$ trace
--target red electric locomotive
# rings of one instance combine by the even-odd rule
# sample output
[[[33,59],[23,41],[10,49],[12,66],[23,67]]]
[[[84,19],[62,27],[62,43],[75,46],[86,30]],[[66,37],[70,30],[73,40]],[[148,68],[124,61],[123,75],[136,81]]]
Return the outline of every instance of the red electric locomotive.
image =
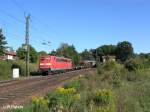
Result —
[[[45,74],[51,74],[52,73],[65,71],[70,70],[73,68],[72,61],[71,59],[61,57],[53,56],[42,56],[41,58],[40,56],[39,69],[40,71]]]

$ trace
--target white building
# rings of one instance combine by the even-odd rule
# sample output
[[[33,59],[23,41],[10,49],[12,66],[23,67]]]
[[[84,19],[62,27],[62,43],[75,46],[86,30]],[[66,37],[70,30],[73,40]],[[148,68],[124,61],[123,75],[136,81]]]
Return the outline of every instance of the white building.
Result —
[[[4,55],[4,60],[15,60],[16,54],[16,53],[13,49],[9,47],[9,48],[6,49]]]

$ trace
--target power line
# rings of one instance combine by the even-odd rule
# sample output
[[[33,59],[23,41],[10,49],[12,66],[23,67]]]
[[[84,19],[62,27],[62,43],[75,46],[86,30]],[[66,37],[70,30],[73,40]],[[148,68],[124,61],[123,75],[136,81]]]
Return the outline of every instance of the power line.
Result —
[[[43,25],[41,26],[47,27],[47,28],[52,30],[56,35],[60,35],[60,33],[59,33],[53,29],[47,24],[46,24],[37,18],[38,17],[32,16],[34,19],[35,20],[39,23]]]
[[[41,32],[41,30],[36,27],[32,24],[31,25],[32,29],[38,32]],[[46,34],[47,33],[42,32],[46,37],[51,37]],[[43,39],[45,39],[44,37]]]
[[[0,8],[0,12],[1,12],[5,15],[13,19],[22,24],[26,24],[21,20],[19,19],[5,11],[1,9]]]
[[[12,3],[25,13],[27,11],[15,0],[10,0]]]
[[[23,7],[15,0],[10,0],[14,5],[24,12],[27,12],[24,7]],[[49,27],[49,25],[42,22],[40,21],[42,20],[40,20],[36,17],[32,15],[32,16],[34,19],[35,20],[39,23],[43,25],[42,26],[48,27],[47,28],[52,30],[53,29]],[[36,27],[34,27],[36,26],[31,24],[31,26],[34,30],[39,31],[41,32],[41,30],[40,30]],[[44,35],[50,37],[44,32],[42,30],[42,33],[44,33]],[[56,35],[57,34],[59,33],[53,30],[53,33],[54,31]],[[32,22],[32,19],[31,20]]]
[[[23,11],[23,13],[28,12],[15,0],[10,0],[17,8]],[[31,26],[34,30],[39,32],[39,30],[41,33],[41,30],[37,29],[39,28],[35,27],[35,25],[31,24]],[[42,31],[42,34],[43,32],[45,36],[49,37],[46,33]],[[31,16],[34,18],[36,17]],[[32,19],[31,20],[32,22]],[[39,20],[38,19],[38,21],[39,21]]]
[[[9,17],[22,24],[25,24],[23,21],[8,13],[7,12],[0,9],[0,13],[1,12],[5,15]],[[32,27],[31,25],[32,29],[38,32],[41,32],[41,30],[39,30],[39,29],[32,25]],[[47,36],[46,33],[45,35]],[[42,38],[41,36],[40,38]],[[43,37],[43,39],[44,39],[44,38]]]
[[[25,23],[12,15],[10,14],[5,11],[5,12],[3,11],[4,14],[7,15],[8,17],[12,18],[18,22],[20,23]],[[7,31],[5,32],[5,35],[12,35],[12,37],[20,37],[23,38],[23,36],[20,36],[18,34],[11,33]],[[41,41],[33,40],[33,39],[31,39],[33,43],[39,46],[39,45],[43,45]],[[7,22],[4,19],[0,19],[4,25],[5,24],[5,27],[6,27],[6,24],[5,23]],[[38,30],[36,27],[33,26],[32,28],[36,31],[38,31],[39,32],[40,30]],[[8,23],[12,23],[7,21]],[[2,11],[1,9],[0,11]],[[5,28],[5,29],[7,29]],[[41,38],[41,37],[40,37]]]
[[[0,8],[0,12],[1,12],[5,15],[9,17],[22,24],[26,24],[21,20],[19,19],[5,11],[1,9]],[[16,0],[10,0],[14,5],[24,12],[25,12],[24,8],[20,5],[19,4]],[[31,28],[36,31],[39,32],[41,32],[41,30],[36,27],[34,27],[36,26],[31,24]],[[49,45],[50,41],[46,41],[48,42],[41,42],[42,45]],[[37,19],[34,19],[38,21],[39,24],[40,22],[42,24],[42,22],[38,19],[35,17],[33,17]],[[49,37],[46,33],[42,31],[43,34],[47,37]],[[43,26],[50,27],[48,25],[44,24],[43,25]],[[43,38],[44,40],[48,40],[42,37],[39,38]],[[34,42],[33,40],[32,42]],[[35,43],[36,43],[36,42],[35,41]],[[44,43],[46,44],[43,44]]]

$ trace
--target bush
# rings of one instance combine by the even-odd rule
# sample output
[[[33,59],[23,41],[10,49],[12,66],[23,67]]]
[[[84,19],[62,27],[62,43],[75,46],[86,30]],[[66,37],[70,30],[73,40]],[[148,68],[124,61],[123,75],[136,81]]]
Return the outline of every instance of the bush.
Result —
[[[0,61],[0,80],[4,80],[12,78],[12,72],[11,68],[12,64],[12,61]]]
[[[32,100],[32,106],[33,112],[48,112],[48,103],[49,103],[48,99],[47,99],[43,97],[33,97]]]
[[[140,63],[134,59],[129,59],[131,60],[127,60],[125,63],[125,67],[130,71],[135,71],[140,67]]]
[[[119,86],[118,87],[122,85],[122,83],[121,79],[124,79],[128,71],[126,70],[124,66],[116,62],[112,61],[109,61],[105,63],[99,66],[98,66],[97,70],[101,77],[101,81],[107,81],[115,86]]]
[[[9,60],[5,61],[1,61],[0,59],[0,80],[5,80],[13,78],[12,77],[12,68],[15,68],[16,67],[20,69],[20,74],[21,76],[25,76],[26,72],[25,63],[24,61],[14,61],[16,62]],[[30,64],[29,69],[30,67],[30,72],[34,71],[38,71],[36,70],[38,69],[36,64]]]
[[[13,63],[11,67],[12,69],[15,68],[20,68],[20,67],[17,63]]]
[[[18,61],[16,62],[20,69],[20,75],[22,76],[26,76],[26,63],[23,61]],[[37,65],[35,64],[30,63],[29,65],[29,69],[30,73],[32,73],[38,70]]]
[[[68,88],[72,88],[79,89],[81,85],[79,80],[74,80],[76,81],[72,81],[68,83],[64,84],[64,88],[67,89]]]
[[[128,72],[127,77],[127,81],[136,81],[139,75],[138,76],[137,72],[133,72],[135,71],[131,72]]]
[[[126,61],[125,63],[125,67],[130,71],[134,71],[144,69],[149,69],[150,67],[150,63],[149,59],[141,57],[135,57],[137,58],[132,58]]]
[[[49,100],[49,107],[50,111],[53,111],[55,108],[57,111],[61,110],[59,111],[65,112],[69,112],[74,108],[74,104],[75,106],[80,100],[80,94],[78,93],[77,92],[75,88],[67,88],[67,89],[60,87],[61,88],[57,88],[56,91],[55,91],[51,93],[47,95],[49,96],[47,96]]]
[[[97,110],[95,111],[102,112],[116,112],[115,101],[114,100],[115,96],[114,98],[114,93],[110,90],[105,89],[99,90],[101,89],[97,90],[94,96],[93,100],[95,105],[96,105],[95,109]]]
[[[117,63],[113,61],[108,61],[102,64],[98,64],[97,69],[98,74],[102,74],[106,71],[108,71],[112,70],[113,67],[114,69],[115,64]]]
[[[8,112],[49,112],[48,105],[48,100],[46,98],[42,97],[32,97],[32,100],[30,104],[23,107],[24,108],[17,109],[13,109]]]
[[[102,105],[106,105],[110,104],[113,99],[113,95],[112,91],[104,89],[100,90],[97,90],[96,92],[93,100],[95,104],[99,106]]]

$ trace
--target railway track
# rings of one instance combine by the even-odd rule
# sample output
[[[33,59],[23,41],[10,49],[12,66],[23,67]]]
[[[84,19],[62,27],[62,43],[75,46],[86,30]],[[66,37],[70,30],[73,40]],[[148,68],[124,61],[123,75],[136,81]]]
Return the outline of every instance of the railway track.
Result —
[[[80,74],[84,74],[83,75],[92,70],[94,69],[84,69],[82,70],[73,71],[61,74],[52,75],[48,76],[43,76],[32,78],[21,80],[16,80],[11,82],[11,81],[4,83],[0,83],[0,110],[2,110],[4,106],[5,107],[9,105],[22,105],[30,101],[31,97],[34,95],[39,96],[44,95],[50,91],[63,84],[65,80],[69,79]]]

